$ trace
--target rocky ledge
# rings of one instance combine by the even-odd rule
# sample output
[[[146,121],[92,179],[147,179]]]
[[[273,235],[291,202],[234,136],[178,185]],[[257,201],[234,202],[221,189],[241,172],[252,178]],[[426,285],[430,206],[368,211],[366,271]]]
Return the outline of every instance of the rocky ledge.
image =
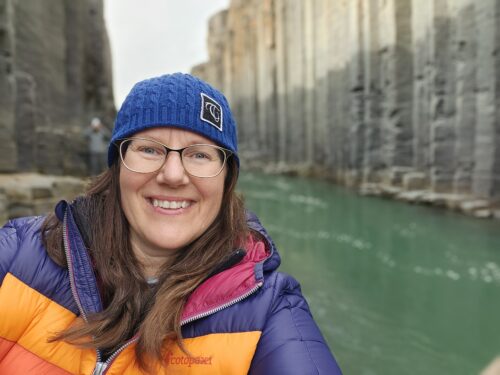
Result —
[[[344,174],[342,178],[329,172],[326,168],[318,167],[314,168],[306,164],[299,164],[291,165],[284,163],[270,163],[264,164],[257,162],[250,162],[243,157],[242,162],[242,169],[263,172],[270,175],[279,174],[283,175],[316,178],[324,180],[356,190],[361,195],[378,197],[403,201],[407,203],[430,206],[459,212],[472,217],[483,219],[500,219],[500,203],[490,199],[482,198],[465,193],[449,192],[436,192],[429,189],[426,176],[421,173],[405,171],[395,169],[377,182],[371,183],[359,183],[359,179],[354,175],[349,178]]]
[[[80,178],[65,176],[58,176],[44,175],[32,173],[24,173],[20,174],[0,174],[0,223],[4,224],[7,220],[18,217],[37,215],[44,214],[52,211],[56,203],[62,199],[71,200],[83,192],[88,181],[84,179]]]

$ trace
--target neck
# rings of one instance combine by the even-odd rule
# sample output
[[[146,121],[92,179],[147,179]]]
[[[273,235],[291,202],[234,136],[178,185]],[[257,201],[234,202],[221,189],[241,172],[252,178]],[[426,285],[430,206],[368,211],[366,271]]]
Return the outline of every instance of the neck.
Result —
[[[131,243],[134,254],[141,265],[142,266],[143,276],[147,279],[157,278],[159,276],[159,272],[162,266],[167,263],[172,262],[177,252],[169,250],[160,251],[139,246],[132,237]]]

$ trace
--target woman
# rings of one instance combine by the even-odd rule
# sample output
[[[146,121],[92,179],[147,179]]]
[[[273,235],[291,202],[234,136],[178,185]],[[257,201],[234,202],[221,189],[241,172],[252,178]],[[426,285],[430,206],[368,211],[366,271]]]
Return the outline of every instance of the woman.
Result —
[[[17,374],[309,374],[341,374],[338,367],[310,314],[297,282],[289,276],[276,272],[280,259],[272,241],[254,215],[246,215],[242,202],[235,193],[239,164],[235,123],[226,100],[220,92],[193,76],[178,73],[142,81],[135,85],[118,113],[108,153],[109,169],[94,181],[85,195],[71,203],[61,202],[49,216],[12,220],[1,230],[0,238],[0,373]]]

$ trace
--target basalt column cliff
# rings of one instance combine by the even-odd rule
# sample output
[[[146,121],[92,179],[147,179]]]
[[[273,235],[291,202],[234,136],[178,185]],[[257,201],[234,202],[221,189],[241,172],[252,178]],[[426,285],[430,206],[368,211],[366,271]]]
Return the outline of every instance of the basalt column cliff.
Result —
[[[48,1],[32,0],[0,0],[0,173],[29,171],[53,174],[68,174],[81,175],[86,174],[85,156],[86,146],[82,132],[93,116],[101,117],[107,126],[111,126],[115,111],[113,100],[110,50],[104,22],[102,0],[52,0]]]
[[[304,170],[327,174],[338,182],[370,192],[388,193],[409,200],[431,201],[475,211],[476,216],[493,216],[500,194],[500,2],[492,0],[232,0],[229,9],[214,16],[209,23],[209,61],[194,68],[193,72],[205,78],[227,93],[236,113],[244,160],[287,170]]]

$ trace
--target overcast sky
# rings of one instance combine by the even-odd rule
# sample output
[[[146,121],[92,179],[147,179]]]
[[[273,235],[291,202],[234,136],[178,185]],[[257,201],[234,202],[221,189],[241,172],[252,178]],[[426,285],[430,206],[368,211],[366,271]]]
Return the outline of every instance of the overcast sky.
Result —
[[[208,20],[212,15],[229,6],[229,0],[141,0],[104,0],[105,6],[105,17],[110,40],[113,59],[113,71],[115,102],[118,109],[134,83],[143,79],[167,73],[180,72],[189,72],[191,67],[207,60],[206,39]]]

